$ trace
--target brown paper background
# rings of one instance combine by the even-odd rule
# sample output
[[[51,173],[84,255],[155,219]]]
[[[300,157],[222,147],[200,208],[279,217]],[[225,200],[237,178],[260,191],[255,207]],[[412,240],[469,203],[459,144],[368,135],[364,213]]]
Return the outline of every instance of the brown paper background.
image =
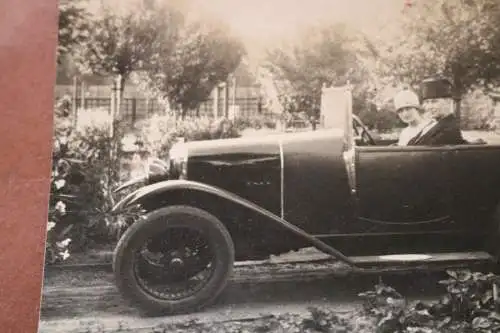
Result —
[[[0,145],[1,149],[0,166],[0,332],[5,333],[28,333],[37,331],[39,316],[48,202],[52,129],[53,121],[52,116],[56,64],[55,53],[57,42],[57,21],[58,17],[57,0],[0,0]]]

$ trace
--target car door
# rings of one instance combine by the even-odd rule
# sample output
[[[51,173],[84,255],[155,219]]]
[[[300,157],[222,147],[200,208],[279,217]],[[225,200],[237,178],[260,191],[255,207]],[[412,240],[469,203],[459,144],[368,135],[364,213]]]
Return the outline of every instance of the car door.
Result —
[[[500,145],[495,146],[491,145],[457,145],[453,147],[452,166],[450,170],[450,174],[452,178],[452,199],[453,215],[454,219],[463,232],[469,235],[468,242],[473,249],[481,248],[484,243],[484,236],[491,232],[491,227],[498,228],[498,226],[490,226],[491,219],[497,206],[500,202],[500,174],[498,170],[500,166]]]
[[[405,147],[393,146],[386,146],[380,147],[368,146],[366,147],[356,147],[356,166],[355,170],[357,207],[357,221],[356,226],[372,237],[374,241],[379,241],[395,251],[401,251],[401,247],[409,247],[407,251],[426,251],[437,250],[442,245],[441,241],[448,241],[452,234],[454,226],[451,217],[450,175],[448,171],[450,167],[450,151],[445,147],[409,146]]]

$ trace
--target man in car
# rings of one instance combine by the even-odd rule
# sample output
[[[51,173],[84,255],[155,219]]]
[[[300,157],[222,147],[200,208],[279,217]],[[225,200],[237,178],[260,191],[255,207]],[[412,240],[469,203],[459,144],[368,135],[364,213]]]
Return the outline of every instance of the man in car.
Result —
[[[421,85],[421,91],[422,105],[425,110],[435,121],[433,125],[424,133],[420,133],[409,141],[407,145],[454,145],[467,143],[467,141],[463,138],[458,121],[454,113],[454,104],[452,90],[453,86],[449,80],[441,78],[424,80]]]

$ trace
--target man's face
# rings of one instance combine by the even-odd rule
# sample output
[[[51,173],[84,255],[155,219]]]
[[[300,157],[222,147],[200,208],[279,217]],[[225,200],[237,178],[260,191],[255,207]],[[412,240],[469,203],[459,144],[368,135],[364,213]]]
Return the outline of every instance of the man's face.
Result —
[[[445,116],[453,112],[453,98],[436,98],[434,99],[427,99],[422,102],[424,109],[428,112],[434,117],[440,117]]]

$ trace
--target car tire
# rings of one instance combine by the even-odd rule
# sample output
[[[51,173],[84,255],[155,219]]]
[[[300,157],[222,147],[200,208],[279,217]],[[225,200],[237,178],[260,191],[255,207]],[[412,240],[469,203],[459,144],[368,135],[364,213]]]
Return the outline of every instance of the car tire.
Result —
[[[137,307],[149,315],[165,315],[199,311],[214,301],[224,289],[233,269],[235,254],[234,244],[228,231],[219,219],[205,211],[189,206],[170,206],[153,211],[130,226],[120,239],[115,249],[113,261],[113,267],[116,286],[124,298],[130,302],[132,306]],[[134,254],[148,237],[174,227],[186,227],[199,229],[207,237],[215,256],[213,272],[206,285],[193,295],[181,299],[169,300],[154,296],[142,288],[135,273],[135,267]]]
[[[490,248],[491,248],[494,255],[497,263],[500,264],[500,247],[499,243],[500,235],[500,202],[495,208],[492,218],[493,226],[494,229],[490,237]]]

